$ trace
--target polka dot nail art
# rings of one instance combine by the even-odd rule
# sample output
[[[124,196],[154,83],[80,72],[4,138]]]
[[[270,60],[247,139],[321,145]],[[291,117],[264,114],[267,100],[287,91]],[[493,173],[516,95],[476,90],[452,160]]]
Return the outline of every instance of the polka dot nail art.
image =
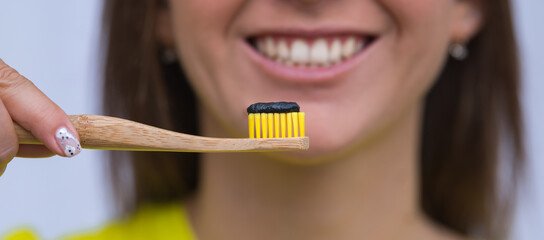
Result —
[[[56,139],[58,143],[62,148],[64,152],[67,157],[72,157],[80,153],[82,149],[80,144],[78,140],[74,137],[74,135],[69,132],[66,127],[60,127],[56,132]]]

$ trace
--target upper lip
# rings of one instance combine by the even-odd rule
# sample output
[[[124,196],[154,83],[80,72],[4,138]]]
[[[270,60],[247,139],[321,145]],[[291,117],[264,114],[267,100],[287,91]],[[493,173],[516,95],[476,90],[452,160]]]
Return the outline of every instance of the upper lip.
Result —
[[[362,29],[361,27],[357,27],[338,25],[335,26],[331,25],[325,25],[309,27],[307,26],[285,25],[281,25],[279,26],[267,26],[257,27],[254,29],[249,29],[243,33],[242,33],[245,38],[252,37],[267,35],[280,35],[297,36],[310,38],[314,37],[318,37],[336,35],[345,35],[349,34],[369,36],[377,36],[378,32],[374,30],[368,29]]]

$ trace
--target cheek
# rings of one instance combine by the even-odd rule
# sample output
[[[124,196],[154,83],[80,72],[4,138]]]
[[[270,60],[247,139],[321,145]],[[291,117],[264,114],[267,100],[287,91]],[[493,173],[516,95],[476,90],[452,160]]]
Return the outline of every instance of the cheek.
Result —
[[[444,49],[448,42],[454,6],[454,0],[382,0],[384,6],[387,10],[395,23],[395,33],[398,41],[397,50],[403,52],[410,52],[414,55],[424,57],[429,53],[444,52],[437,50]],[[410,54],[400,54],[406,56]]]
[[[405,24],[417,26],[427,26],[435,24],[439,24],[444,20],[449,18],[456,1],[459,0],[439,0],[441,1],[433,0],[380,0],[381,4],[396,22],[401,25],[405,25]]]
[[[241,0],[224,0],[220,1],[212,0],[170,0],[170,9],[172,17],[174,35],[176,39],[176,45],[180,48],[181,58],[198,58],[215,51],[222,51],[219,47],[224,39],[227,30],[228,24],[235,15],[237,9],[240,5]],[[191,63],[189,59],[186,63]]]
[[[397,89],[413,89],[420,93],[430,86],[439,73],[445,60],[447,49],[449,43],[450,29],[454,4],[454,0],[383,0],[383,6],[387,9],[395,23],[395,28],[392,39],[392,53],[396,56],[390,56],[395,60],[397,66],[405,66],[397,69],[399,70],[397,78],[404,80],[398,82]],[[406,93],[410,91],[402,91]]]
[[[200,97],[200,100],[213,101],[218,101],[214,98],[220,95],[220,87],[217,80],[221,78],[225,71],[224,63],[228,61],[229,51],[229,28],[231,23],[240,9],[244,6],[244,0],[170,0],[170,7],[173,28],[178,55],[183,65],[184,70],[188,77],[193,88]]]
[[[212,26],[221,23],[227,23],[225,22],[219,22],[216,20],[224,20],[232,17],[243,0],[224,0],[220,1],[214,0],[170,0],[169,5],[172,15],[179,20],[185,20],[181,23],[191,26]]]

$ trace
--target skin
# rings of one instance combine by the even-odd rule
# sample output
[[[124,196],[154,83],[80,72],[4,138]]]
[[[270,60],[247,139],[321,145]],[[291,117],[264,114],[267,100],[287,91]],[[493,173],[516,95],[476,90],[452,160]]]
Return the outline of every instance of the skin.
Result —
[[[445,58],[448,45],[453,41],[465,41],[469,37],[457,32],[467,32],[462,15],[471,15],[465,10],[470,1],[439,1],[425,0],[408,2],[391,0],[383,1],[342,1],[338,3],[323,1],[307,4],[294,1],[288,3],[273,1],[256,2],[231,0],[218,3],[210,1],[171,1],[171,25],[173,42],[196,91],[200,97],[206,113],[211,115],[231,135],[247,136],[245,107],[257,101],[274,101],[280,99],[298,102],[308,115],[307,128],[312,138],[312,154],[317,155],[337,151],[381,131],[405,110],[420,100],[440,70]],[[340,26],[370,32],[381,37],[356,69],[339,76],[339,81],[323,83],[292,83],[267,74],[255,66],[244,52],[243,40],[248,34],[271,27],[282,28],[287,27],[309,29],[330,26]]]
[[[55,131],[64,125],[77,136],[74,137],[80,139],[64,111],[54,103],[29,80],[27,79],[0,59],[0,130],[0,168],[0,175],[4,172],[7,165],[12,158],[16,156],[23,157],[49,157],[56,154],[61,156],[65,156],[64,152],[55,139]],[[32,132],[32,134],[43,142],[46,146],[28,145],[19,145],[13,124],[14,121],[18,123],[24,128]]]
[[[164,43],[176,49],[187,75],[201,102],[202,135],[220,137],[247,136],[247,116],[242,110],[253,102],[285,100],[298,102],[307,115],[307,132],[311,139],[310,151],[302,153],[261,154],[204,154],[199,191],[187,204],[196,234],[202,239],[461,239],[462,237],[438,226],[424,216],[419,207],[417,162],[423,97],[439,73],[445,61],[449,44],[467,42],[478,30],[482,21],[480,4],[475,1],[392,0],[370,1],[256,1],[231,0],[218,2],[210,0],[177,1],[171,0],[169,8],[162,12],[158,26]],[[354,67],[329,81],[290,81],[266,72],[254,65],[244,48],[244,39],[265,29],[280,31],[290,28],[310,30],[324,26],[364,31],[379,37]]]
[[[423,96],[440,71],[445,59],[447,46],[451,43],[468,41],[478,30],[482,20],[481,7],[476,0],[395,0],[289,1],[197,0],[177,1],[171,0],[168,8],[159,13],[158,33],[164,44],[175,48],[200,100],[201,133],[208,136],[229,137],[247,135],[245,107],[254,102],[284,100],[298,102],[307,115],[307,132],[311,139],[311,150],[302,153],[260,154],[203,154],[200,190],[187,204],[194,230],[200,239],[462,239],[462,237],[438,226],[424,216],[419,208],[417,154]],[[315,28],[344,28],[369,32],[379,38],[354,67],[329,81],[289,81],[262,71],[248,56],[243,44],[247,35],[269,27],[283,29],[287,26],[308,30]],[[14,156],[45,157],[54,154],[65,155],[54,139],[55,130],[63,126],[76,133],[65,113],[27,79],[0,60],[0,130],[0,174]],[[44,147],[18,145],[12,121],[17,122],[45,143]]]

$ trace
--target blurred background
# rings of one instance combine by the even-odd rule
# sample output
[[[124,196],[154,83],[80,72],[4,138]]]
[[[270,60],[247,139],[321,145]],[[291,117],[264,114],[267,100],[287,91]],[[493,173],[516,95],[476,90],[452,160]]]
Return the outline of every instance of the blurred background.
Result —
[[[100,44],[102,0],[16,0],[0,0],[0,58],[31,80],[47,95],[69,114],[100,114],[101,98],[101,55]],[[74,232],[93,229],[108,221],[113,215],[105,169],[105,151],[85,150],[78,157],[70,159],[55,157],[47,159],[14,159],[0,180],[0,236],[21,227],[31,227],[44,239],[55,239]],[[512,239],[521,240],[544,239],[544,162],[540,161],[544,156],[544,127],[541,122],[544,117],[544,49],[541,45],[544,41],[544,0],[513,0],[518,38],[521,52],[522,72],[524,80],[522,98],[525,112],[528,161],[526,181],[520,195]]]

